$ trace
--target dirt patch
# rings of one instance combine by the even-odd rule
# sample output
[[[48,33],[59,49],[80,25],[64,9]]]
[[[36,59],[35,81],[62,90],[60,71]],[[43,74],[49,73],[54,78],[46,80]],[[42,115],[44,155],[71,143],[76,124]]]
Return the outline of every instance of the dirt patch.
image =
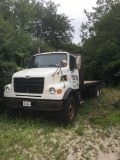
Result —
[[[59,145],[63,147],[59,147],[59,151],[60,149],[64,155],[63,157],[66,157],[67,160],[120,160],[119,158],[120,156],[120,132],[118,128],[114,129],[106,129],[106,130],[91,128],[89,125],[88,127],[87,125],[86,130],[82,136],[79,136],[74,133],[68,132],[69,133],[65,136],[64,134],[64,141],[61,141],[61,145]]]

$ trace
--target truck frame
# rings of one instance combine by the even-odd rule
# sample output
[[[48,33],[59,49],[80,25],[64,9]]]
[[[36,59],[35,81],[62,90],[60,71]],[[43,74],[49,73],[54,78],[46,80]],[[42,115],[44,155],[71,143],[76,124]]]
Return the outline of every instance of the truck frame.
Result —
[[[54,112],[58,119],[65,124],[72,123],[76,115],[78,107],[79,107],[82,101],[82,97],[88,95],[93,96],[99,96],[101,92],[101,81],[84,81],[84,55],[82,51],[76,52],[66,52],[60,51],[62,52],[51,52],[41,53],[33,55],[30,61],[27,69],[18,72],[13,75],[11,84],[6,85],[4,92],[5,104],[8,109],[12,113],[14,109],[21,110],[27,109],[32,110],[36,110],[43,111]]]

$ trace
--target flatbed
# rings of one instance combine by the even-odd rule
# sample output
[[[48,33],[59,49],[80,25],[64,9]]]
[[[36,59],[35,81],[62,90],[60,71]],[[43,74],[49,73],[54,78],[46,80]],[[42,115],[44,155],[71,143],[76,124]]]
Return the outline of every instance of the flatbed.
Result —
[[[84,81],[84,86],[87,87],[85,86],[90,86],[98,84],[100,84],[100,81]]]

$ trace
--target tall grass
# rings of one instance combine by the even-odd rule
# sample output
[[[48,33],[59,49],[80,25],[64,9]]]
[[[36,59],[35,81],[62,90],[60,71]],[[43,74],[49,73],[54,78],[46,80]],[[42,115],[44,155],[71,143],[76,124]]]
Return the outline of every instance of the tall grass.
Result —
[[[120,90],[116,88],[105,88],[104,90],[103,88],[102,95],[100,97],[92,99],[86,100],[82,107],[79,111],[79,116],[81,113],[83,117],[89,122],[93,124],[95,124],[103,126],[109,127],[109,125],[118,125],[120,122]]]

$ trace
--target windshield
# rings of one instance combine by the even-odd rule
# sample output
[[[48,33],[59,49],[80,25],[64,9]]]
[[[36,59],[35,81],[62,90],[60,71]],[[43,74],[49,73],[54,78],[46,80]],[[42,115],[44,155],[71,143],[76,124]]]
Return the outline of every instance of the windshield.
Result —
[[[32,57],[28,65],[28,68],[34,68],[49,67],[56,67],[61,66],[61,62],[62,60],[66,60],[67,62],[67,54],[63,53],[52,53],[48,54],[43,54],[37,55]]]

